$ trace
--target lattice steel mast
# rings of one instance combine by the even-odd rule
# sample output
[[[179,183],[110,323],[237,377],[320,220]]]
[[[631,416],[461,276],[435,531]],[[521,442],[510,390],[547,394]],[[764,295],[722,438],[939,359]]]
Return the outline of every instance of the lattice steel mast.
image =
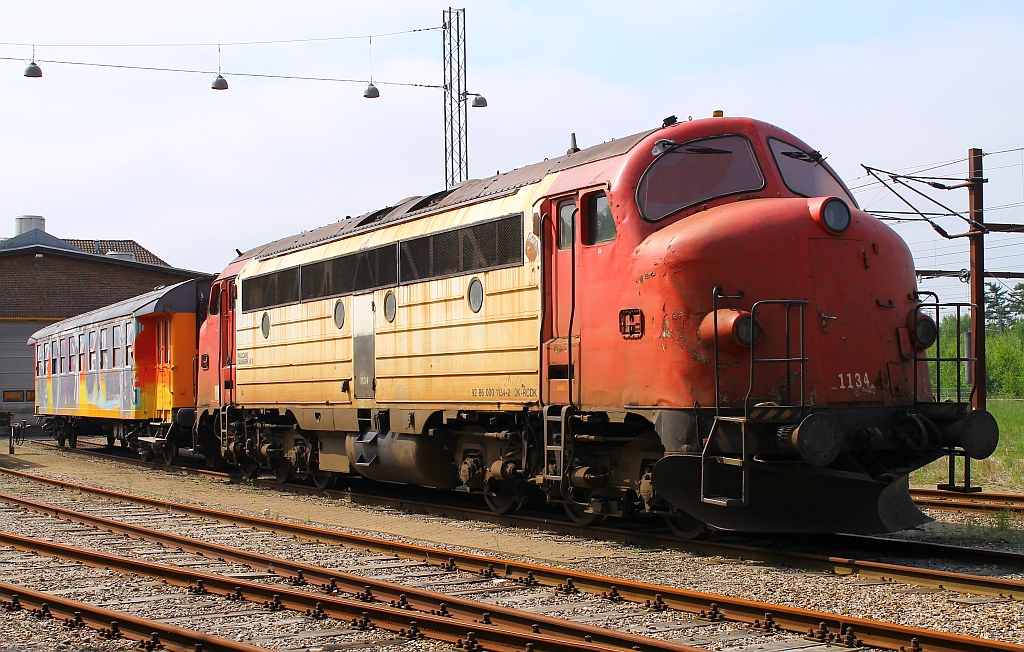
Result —
[[[450,9],[443,11],[443,50],[445,167],[446,189],[453,187],[469,177],[468,166],[468,121],[466,61],[465,9]]]

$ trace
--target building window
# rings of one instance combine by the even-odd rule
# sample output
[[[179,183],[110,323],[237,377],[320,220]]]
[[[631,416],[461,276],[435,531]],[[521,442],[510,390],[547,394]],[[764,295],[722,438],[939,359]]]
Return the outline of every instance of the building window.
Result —
[[[97,340],[96,336],[97,334],[95,330],[88,332],[89,348],[89,366],[88,364],[89,371],[94,371],[97,367]]]
[[[113,367],[116,368],[123,366],[123,361],[121,360],[122,354],[122,350],[121,325],[116,325],[112,327],[113,339],[112,347],[113,355]]]
[[[25,394],[26,394],[25,398],[26,402],[34,402],[35,400],[35,391],[33,390],[26,390]]]
[[[4,390],[2,394],[3,402],[25,402],[25,391]]]

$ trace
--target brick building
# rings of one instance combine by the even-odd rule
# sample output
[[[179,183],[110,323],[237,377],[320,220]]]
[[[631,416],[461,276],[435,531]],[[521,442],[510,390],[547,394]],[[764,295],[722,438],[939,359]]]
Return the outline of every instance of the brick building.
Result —
[[[23,216],[16,219],[15,237],[0,240],[0,393],[0,411],[13,411],[18,419],[29,419],[33,412],[33,350],[25,343],[32,333],[49,324],[153,290],[156,286],[167,285],[194,278],[209,277],[206,273],[174,268],[133,240],[64,240],[45,232],[43,219],[35,216]]]

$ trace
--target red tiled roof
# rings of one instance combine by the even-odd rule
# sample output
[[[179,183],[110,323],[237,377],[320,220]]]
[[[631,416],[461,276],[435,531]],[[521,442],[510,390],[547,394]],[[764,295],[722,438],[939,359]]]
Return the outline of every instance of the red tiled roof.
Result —
[[[110,251],[119,252],[128,252],[133,254],[136,261],[144,263],[165,266],[170,265],[133,240],[92,240],[61,238],[66,242],[90,254],[105,255]]]

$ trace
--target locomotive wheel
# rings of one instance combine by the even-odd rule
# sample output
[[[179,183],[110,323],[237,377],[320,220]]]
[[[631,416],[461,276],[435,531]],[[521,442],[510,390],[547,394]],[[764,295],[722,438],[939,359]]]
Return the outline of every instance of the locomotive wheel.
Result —
[[[605,515],[590,513],[586,512],[583,506],[572,503],[562,503],[566,513],[575,524],[582,526],[593,526],[599,524],[605,520]]]
[[[273,467],[276,481],[281,484],[285,484],[294,479],[294,468],[290,460],[285,459],[281,459],[274,462]]]
[[[258,462],[247,456],[238,460],[238,465],[244,478],[255,479],[260,475],[260,468]]]
[[[686,513],[677,512],[670,514],[665,514],[664,519],[665,523],[669,530],[677,537],[684,540],[697,540],[706,538],[710,535],[711,531],[707,524]]]
[[[326,490],[332,488],[335,484],[337,477],[335,474],[329,471],[322,471],[318,470],[311,473],[311,478],[315,487],[321,490]]]
[[[152,447],[147,444],[141,444],[139,451],[141,458],[144,462],[152,462],[154,458]]]
[[[169,466],[175,464],[177,460],[178,447],[170,442],[166,442],[163,447],[162,452],[162,459],[163,463]]]
[[[521,508],[522,504],[517,498],[509,496],[494,495],[484,494],[484,498],[487,505],[491,511],[497,514],[503,515],[515,513]]]

